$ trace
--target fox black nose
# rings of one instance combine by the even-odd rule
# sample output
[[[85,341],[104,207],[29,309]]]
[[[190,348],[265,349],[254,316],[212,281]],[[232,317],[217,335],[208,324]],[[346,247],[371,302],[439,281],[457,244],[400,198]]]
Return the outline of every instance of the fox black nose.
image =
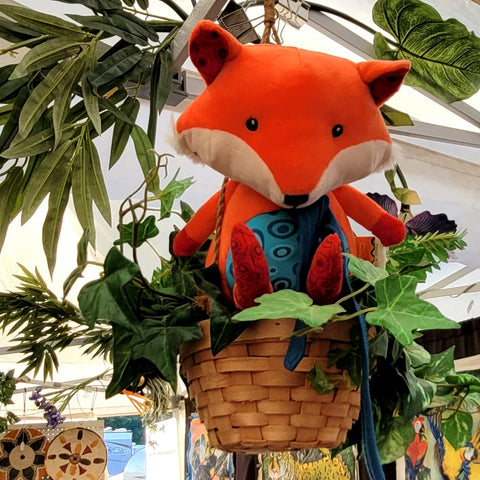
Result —
[[[309,195],[307,194],[302,194],[300,195],[285,195],[284,199],[284,203],[289,206],[296,207],[302,204],[307,202],[308,200]]]

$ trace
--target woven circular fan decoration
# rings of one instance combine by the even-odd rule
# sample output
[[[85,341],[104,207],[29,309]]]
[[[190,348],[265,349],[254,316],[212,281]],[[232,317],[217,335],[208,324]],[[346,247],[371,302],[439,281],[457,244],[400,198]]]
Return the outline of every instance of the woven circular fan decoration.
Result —
[[[0,480],[39,480],[46,476],[45,465],[45,456],[48,442],[45,436],[38,430],[31,428],[21,428],[10,430],[1,437],[0,444]]]
[[[98,480],[102,475],[105,469],[107,461],[107,452],[106,447],[101,437],[96,433],[91,430],[78,427],[63,430],[50,443],[46,456],[45,464],[48,475],[55,480]]]
[[[341,322],[328,325],[323,332],[307,336],[306,355],[292,373],[284,367],[284,359],[289,343],[289,339],[279,340],[291,334],[296,320],[261,320],[252,325],[235,341],[213,358],[210,346],[209,320],[200,323],[204,335],[200,340],[185,343],[180,350],[180,360],[187,379],[190,397],[194,400],[201,420],[205,423],[211,446],[227,451],[250,453],[318,448],[335,448],[343,443],[354,420],[358,419],[360,408],[360,390],[350,390],[345,383],[336,384],[336,388],[328,394],[319,395],[306,378],[316,363],[328,376],[333,374],[337,376],[343,372],[335,367],[327,367],[329,351],[333,348],[349,348],[350,341],[349,332],[352,324]]]

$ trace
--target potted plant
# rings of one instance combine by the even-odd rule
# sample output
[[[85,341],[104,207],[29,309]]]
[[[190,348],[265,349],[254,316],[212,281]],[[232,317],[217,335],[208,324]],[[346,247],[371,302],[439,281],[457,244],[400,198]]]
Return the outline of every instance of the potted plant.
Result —
[[[129,198],[121,209],[118,245],[106,255],[102,277],[82,288],[78,308],[51,293],[39,275],[24,270],[22,292],[0,295],[0,318],[4,326],[23,333],[19,350],[33,353],[27,360],[27,368],[53,370],[56,349],[62,348],[79,336],[86,336],[85,345],[93,354],[112,354],[113,376],[106,395],[111,396],[128,389],[145,391],[155,400],[164,380],[175,390],[177,379],[177,358],[181,345],[202,338],[201,321],[210,320],[213,355],[231,344],[248,325],[261,319],[302,318],[307,327],[293,336],[317,335],[318,331],[363,315],[374,330],[370,343],[370,380],[376,431],[382,461],[390,461],[402,455],[412,434],[411,417],[430,408],[442,412],[448,438],[453,445],[460,445],[467,437],[479,382],[475,377],[455,374],[452,351],[431,356],[414,341],[418,331],[433,328],[451,328],[455,326],[432,306],[415,296],[417,279],[449,257],[447,252],[464,247],[463,233],[431,231],[420,236],[409,236],[402,244],[389,250],[385,269],[349,256],[350,273],[356,278],[352,293],[328,305],[316,305],[304,294],[285,290],[259,298],[259,305],[239,312],[224,297],[219,287],[219,272],[214,266],[205,268],[206,245],[190,258],[161,258],[152,278],[146,280],[137,261],[136,249],[158,234],[156,217],[148,216],[149,203],[159,200],[161,220],[175,213],[187,221],[193,211],[183,202],[175,212],[172,205],[193,180],[174,178],[164,187],[157,178],[166,156],[153,154],[156,115],[163,106],[172,82],[170,44],[182,21],[140,19],[130,10],[132,2],[90,1],[81,3],[93,9],[94,16],[73,17],[74,23],[19,7],[1,6],[0,10],[10,18],[2,23],[6,39],[14,43],[9,52],[25,45],[32,50],[18,65],[1,68],[4,81],[0,89],[6,123],[0,136],[5,177],[0,188],[6,206],[0,232],[3,240],[9,221],[20,211],[25,222],[50,192],[44,235],[44,245],[51,271],[54,267],[59,230],[68,197],[72,191],[76,210],[85,233],[78,247],[78,266],[65,283],[65,296],[87,266],[86,245],[94,242],[93,201],[107,220],[110,216],[108,198],[100,171],[100,159],[92,139],[113,125],[113,137],[110,166],[115,165],[129,137],[133,139],[145,180],[142,198]],[[327,378],[321,369],[313,367],[309,377],[319,396],[329,395],[339,381],[350,384],[347,390],[353,391],[360,386],[362,358],[354,338],[359,333],[353,327],[351,348],[330,351],[330,360],[338,366],[337,378]],[[143,77],[151,75],[151,113],[147,133],[134,123],[139,106],[136,96],[127,95],[128,81],[134,81],[133,90],[138,93]],[[39,320],[63,328],[64,338],[58,339],[58,332],[44,333],[34,321]],[[118,42],[98,59],[99,40],[111,36]],[[404,206],[408,204],[411,191],[404,185],[393,190]],[[377,386],[397,378],[389,399]],[[377,51],[387,59],[394,55],[377,36]],[[433,13],[420,2],[413,2],[421,17]],[[346,442],[358,442],[361,435],[355,426]],[[354,300],[361,307],[347,313],[343,304]],[[126,243],[132,247],[132,261],[123,252]],[[169,2],[180,17],[186,17],[183,11]],[[74,95],[82,98],[78,104],[69,103]],[[382,18],[380,4],[375,11],[380,23]],[[167,37],[160,41],[157,33],[168,31]],[[73,320],[78,329],[74,330],[67,324]]]

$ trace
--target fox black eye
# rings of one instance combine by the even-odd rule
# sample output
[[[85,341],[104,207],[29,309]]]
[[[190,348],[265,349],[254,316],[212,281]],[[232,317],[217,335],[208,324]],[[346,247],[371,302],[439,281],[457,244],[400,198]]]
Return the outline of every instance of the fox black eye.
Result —
[[[339,124],[336,124],[332,129],[332,136],[335,137],[339,137],[343,132],[343,126]]]
[[[258,120],[252,117],[246,121],[246,126],[248,130],[252,131],[256,131],[258,128]]]

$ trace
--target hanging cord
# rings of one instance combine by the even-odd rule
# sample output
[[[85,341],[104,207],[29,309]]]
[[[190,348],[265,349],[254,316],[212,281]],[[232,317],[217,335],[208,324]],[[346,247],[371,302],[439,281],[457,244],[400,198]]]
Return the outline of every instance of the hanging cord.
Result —
[[[220,243],[220,236],[222,227],[224,211],[225,211],[225,198],[226,188],[229,178],[225,176],[223,180],[220,192],[217,206],[216,221],[214,239],[214,263],[218,264],[219,257]]]
[[[265,26],[261,41],[262,44],[267,44],[271,43],[270,38],[272,34],[274,39],[277,44],[282,44],[275,25],[276,18],[275,1],[273,0],[264,0],[264,7],[265,13],[264,24]]]

